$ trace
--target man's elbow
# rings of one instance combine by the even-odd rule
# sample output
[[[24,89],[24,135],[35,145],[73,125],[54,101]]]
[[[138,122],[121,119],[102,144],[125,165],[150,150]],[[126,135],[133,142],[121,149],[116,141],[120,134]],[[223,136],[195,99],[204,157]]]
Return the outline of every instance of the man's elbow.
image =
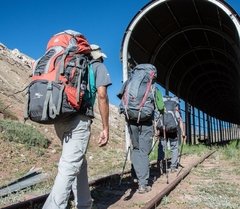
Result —
[[[106,94],[99,94],[98,97],[99,102],[107,102],[108,104],[108,95]]]

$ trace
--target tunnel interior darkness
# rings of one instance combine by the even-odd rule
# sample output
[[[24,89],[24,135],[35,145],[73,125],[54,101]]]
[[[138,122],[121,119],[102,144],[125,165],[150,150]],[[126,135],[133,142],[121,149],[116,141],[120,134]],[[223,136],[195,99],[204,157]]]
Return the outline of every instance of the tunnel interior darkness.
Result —
[[[150,2],[146,5],[137,13],[128,26],[123,39],[121,53],[123,65],[123,70],[127,71],[128,62],[143,63],[151,63],[155,65],[158,70],[157,82],[166,89],[166,92],[170,91],[193,106],[212,116],[224,121],[240,124],[240,91],[239,87],[240,69],[240,23],[238,14],[234,11],[232,7],[222,0],[156,0]]]

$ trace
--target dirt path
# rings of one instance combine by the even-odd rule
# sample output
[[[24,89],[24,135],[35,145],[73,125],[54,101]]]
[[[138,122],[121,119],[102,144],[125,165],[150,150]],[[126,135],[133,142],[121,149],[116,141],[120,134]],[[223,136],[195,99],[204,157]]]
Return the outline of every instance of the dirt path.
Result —
[[[181,182],[168,196],[163,198],[162,202],[158,208],[177,209],[185,209],[189,208],[202,209],[212,208],[217,209],[222,209],[226,208],[239,209],[240,205],[239,194],[240,196],[240,163],[231,162],[221,159],[220,153],[214,153],[200,165],[193,169],[189,175],[184,179]],[[103,191],[98,188],[93,188],[93,197],[95,197],[94,209],[122,209],[127,208],[136,209],[141,208],[167,186],[168,187],[166,175],[159,176],[156,167],[151,168],[151,176],[155,181],[153,182],[152,189],[149,193],[143,194],[138,194],[136,190],[137,189],[137,185],[130,182],[130,180],[123,181],[123,185],[119,186],[111,187],[108,189]],[[181,172],[184,172],[193,162],[197,161],[202,157],[198,156],[183,156],[180,164],[184,167]],[[168,177],[169,184],[177,177],[178,173],[170,173]]]

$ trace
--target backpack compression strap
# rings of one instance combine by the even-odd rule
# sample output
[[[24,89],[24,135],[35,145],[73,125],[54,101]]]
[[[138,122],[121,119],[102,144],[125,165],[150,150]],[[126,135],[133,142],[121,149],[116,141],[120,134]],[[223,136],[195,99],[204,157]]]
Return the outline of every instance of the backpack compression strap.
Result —
[[[86,58],[82,55],[83,56],[78,56],[76,59],[76,64],[77,70],[78,68],[80,72],[78,73],[80,73],[78,77],[77,86],[77,91],[76,100],[78,104],[80,100],[79,94],[80,96],[81,86],[82,70],[87,69],[87,62]]]
[[[62,57],[60,61],[59,69],[56,76],[56,81],[60,80],[59,79],[59,75],[62,75],[64,72],[65,65],[65,61],[67,56],[72,53],[73,54],[77,53],[76,52],[76,48],[77,42],[75,38],[76,37],[71,34],[69,32],[68,34],[72,35],[72,36],[71,40],[70,40],[68,45],[64,51]]]
[[[151,89],[153,79],[155,75],[154,71],[151,71],[150,74],[150,79],[147,85],[147,88],[143,98],[139,106],[139,111],[138,116],[137,123],[139,123],[142,109],[147,99],[147,97]]]
[[[53,103],[52,95],[53,91],[53,85],[52,81],[49,81],[48,84],[46,96],[44,103],[42,115],[42,119],[43,121],[47,119],[47,116],[49,112],[49,114],[49,117],[53,119],[58,115],[59,115],[62,101],[62,97],[64,88],[64,85],[61,85],[61,88],[59,92],[59,96],[57,106],[57,108]],[[47,113],[48,109],[50,111],[48,112]]]

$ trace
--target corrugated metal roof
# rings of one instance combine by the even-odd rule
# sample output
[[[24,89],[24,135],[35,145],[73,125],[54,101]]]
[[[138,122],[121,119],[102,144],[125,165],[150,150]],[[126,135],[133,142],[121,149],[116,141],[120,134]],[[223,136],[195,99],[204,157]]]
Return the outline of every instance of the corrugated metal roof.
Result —
[[[122,58],[124,74],[124,79],[126,79],[128,62],[133,60],[137,63],[152,63],[158,68],[158,77],[157,81],[164,87],[195,107],[217,118],[234,123],[240,124],[240,90],[239,86],[240,70],[240,20],[238,14],[224,0],[156,0],[150,2],[140,10],[132,20],[126,30],[122,44]],[[127,59],[131,56],[131,60]]]

